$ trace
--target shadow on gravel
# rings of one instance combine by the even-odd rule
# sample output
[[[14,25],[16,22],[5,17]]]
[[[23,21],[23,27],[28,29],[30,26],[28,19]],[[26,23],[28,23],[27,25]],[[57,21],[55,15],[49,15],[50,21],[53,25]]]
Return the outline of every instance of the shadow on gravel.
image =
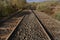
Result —
[[[32,13],[28,11],[24,11],[20,13],[17,13],[19,14],[15,16],[18,17],[19,17],[31,14]]]

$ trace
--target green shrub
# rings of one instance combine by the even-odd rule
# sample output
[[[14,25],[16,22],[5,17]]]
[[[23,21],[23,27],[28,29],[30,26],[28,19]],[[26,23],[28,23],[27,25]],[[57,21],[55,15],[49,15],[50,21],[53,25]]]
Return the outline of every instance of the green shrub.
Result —
[[[15,0],[16,1],[12,0],[11,4],[10,1],[5,0],[1,1],[3,0],[0,0],[0,17],[10,16],[11,13],[15,12],[19,9],[20,9],[24,8],[22,7],[25,6],[25,1],[27,0],[19,0],[21,1]],[[12,2],[13,2],[13,3],[12,4]]]
[[[59,20],[60,22],[60,13],[56,13],[55,15],[55,19]]]
[[[0,14],[0,16],[8,16],[12,13],[16,11],[16,9],[14,8],[11,7],[13,6],[7,6],[5,7],[1,7]]]

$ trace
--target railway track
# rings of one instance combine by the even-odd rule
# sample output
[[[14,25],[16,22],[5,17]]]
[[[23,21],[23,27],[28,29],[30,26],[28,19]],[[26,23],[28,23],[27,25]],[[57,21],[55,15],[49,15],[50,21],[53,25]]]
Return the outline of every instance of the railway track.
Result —
[[[9,19],[0,26],[0,40],[8,40],[9,37],[10,37],[10,36],[16,28],[17,26],[21,21],[24,18],[25,15],[22,12],[15,15],[13,17]],[[22,14],[23,14],[23,15]],[[24,15],[24,16],[23,16]]]
[[[51,40],[54,40],[53,36],[52,36],[43,23],[38,16],[40,14],[36,15],[36,14],[33,10],[32,11],[35,15],[37,19],[38,19],[42,26],[45,30],[46,32],[49,36]]]
[[[49,36],[46,32],[45,29],[44,29],[39,21],[33,13],[34,12],[30,11],[27,13],[30,15],[26,15],[22,21],[20,23],[15,30],[8,39],[9,40],[51,40]]]
[[[38,18],[44,25],[47,30],[53,39],[54,40],[60,40],[60,22],[54,19],[42,12],[34,11]]]
[[[60,27],[59,27],[60,26],[59,23],[57,23],[55,20],[50,18],[50,17],[42,13],[42,14],[39,14],[38,12],[30,10],[27,11],[27,10],[24,10],[23,12],[21,12],[21,14],[18,14],[10,19],[4,23],[3,23],[3,25],[0,27],[0,40],[59,40],[60,39],[59,32],[60,29],[59,29]],[[56,25],[56,24],[58,24]],[[57,26],[57,25],[59,25]],[[44,16],[44,17],[43,16]],[[57,28],[57,29],[56,28]]]

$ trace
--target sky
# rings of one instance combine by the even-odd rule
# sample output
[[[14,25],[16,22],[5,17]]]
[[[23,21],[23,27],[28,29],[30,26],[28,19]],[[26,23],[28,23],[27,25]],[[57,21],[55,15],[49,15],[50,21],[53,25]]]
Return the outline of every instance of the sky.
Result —
[[[27,2],[41,2],[46,0],[27,0]]]
[[[49,1],[59,1],[57,0],[27,0],[27,2],[38,2]]]

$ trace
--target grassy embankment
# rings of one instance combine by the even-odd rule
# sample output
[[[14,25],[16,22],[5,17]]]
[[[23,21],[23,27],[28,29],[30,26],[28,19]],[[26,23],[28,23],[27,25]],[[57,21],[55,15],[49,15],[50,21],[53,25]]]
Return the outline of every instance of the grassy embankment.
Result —
[[[60,21],[60,3],[55,1],[50,1],[52,2],[43,2],[37,3],[33,3],[31,4],[36,6],[36,10],[43,12],[47,14]]]

